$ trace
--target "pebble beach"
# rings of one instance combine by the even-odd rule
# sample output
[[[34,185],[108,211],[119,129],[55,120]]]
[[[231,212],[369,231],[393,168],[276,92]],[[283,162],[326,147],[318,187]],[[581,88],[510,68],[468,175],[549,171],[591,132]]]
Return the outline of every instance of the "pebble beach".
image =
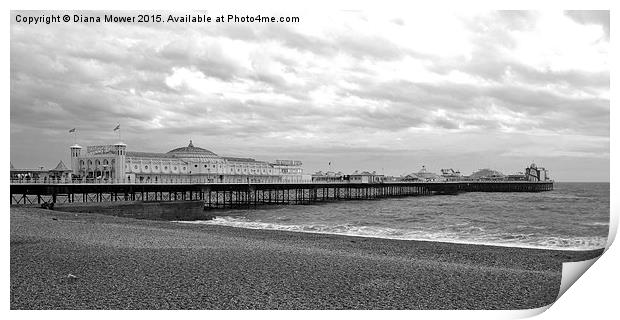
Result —
[[[601,255],[603,250],[579,251],[548,250],[358,237],[324,234],[233,228],[235,227],[142,220],[94,214],[80,214],[12,206],[10,213],[10,309],[528,309],[548,305],[556,299],[560,285],[562,262],[587,260]]]

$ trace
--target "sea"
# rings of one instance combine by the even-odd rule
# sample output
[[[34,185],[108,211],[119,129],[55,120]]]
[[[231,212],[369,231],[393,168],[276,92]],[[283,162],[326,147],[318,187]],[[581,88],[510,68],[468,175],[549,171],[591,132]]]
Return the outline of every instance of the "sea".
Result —
[[[346,235],[407,240],[418,240],[548,249],[581,250],[604,248],[607,241],[610,218],[610,194],[609,183],[567,183],[557,182],[553,191],[533,193],[492,193],[472,192],[455,195],[440,195],[368,200],[340,201],[306,205],[276,205],[262,206],[252,209],[215,210],[216,219],[189,223],[230,226],[243,228]]]

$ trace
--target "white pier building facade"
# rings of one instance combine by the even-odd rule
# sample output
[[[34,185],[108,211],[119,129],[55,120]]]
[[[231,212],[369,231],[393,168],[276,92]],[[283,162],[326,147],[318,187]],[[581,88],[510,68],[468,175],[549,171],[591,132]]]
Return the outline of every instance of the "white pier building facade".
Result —
[[[261,183],[292,182],[307,182],[311,181],[310,175],[304,175],[301,161],[291,160],[277,160],[273,163],[248,158],[228,157],[220,156],[209,150],[194,146],[191,140],[188,146],[176,148],[165,153],[127,151],[127,145],[121,142],[111,145],[88,146],[85,150],[79,145],[71,145],[71,167],[73,179],[89,182],[98,182],[103,181],[133,183]]]

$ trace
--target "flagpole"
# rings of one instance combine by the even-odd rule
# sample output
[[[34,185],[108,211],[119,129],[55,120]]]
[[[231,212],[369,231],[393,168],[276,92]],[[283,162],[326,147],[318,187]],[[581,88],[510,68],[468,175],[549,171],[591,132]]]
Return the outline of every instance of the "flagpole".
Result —
[[[120,143],[122,139],[121,133],[121,130],[120,123],[115,127],[114,132],[118,131],[118,135],[119,141]]]
[[[74,144],[72,145],[76,145],[76,141],[77,129],[75,128],[72,129],[71,130],[70,128],[69,133],[72,133],[73,135],[73,140]]]

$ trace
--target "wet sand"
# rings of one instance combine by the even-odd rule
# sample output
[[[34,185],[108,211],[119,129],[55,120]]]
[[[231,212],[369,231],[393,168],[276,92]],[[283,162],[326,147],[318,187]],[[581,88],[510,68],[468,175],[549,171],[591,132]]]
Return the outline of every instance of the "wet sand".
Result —
[[[603,249],[583,252],[528,249],[417,241],[410,241],[249,229],[141,220],[93,214],[76,214],[32,208],[10,208],[10,309],[523,309],[540,307],[554,302],[561,283],[561,262],[586,260],[600,255]]]

